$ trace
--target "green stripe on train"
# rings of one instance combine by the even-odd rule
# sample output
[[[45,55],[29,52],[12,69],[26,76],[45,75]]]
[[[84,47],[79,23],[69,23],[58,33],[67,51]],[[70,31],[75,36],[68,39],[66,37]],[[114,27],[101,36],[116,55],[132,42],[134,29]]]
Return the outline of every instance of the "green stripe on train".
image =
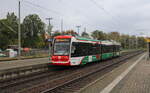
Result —
[[[101,56],[102,59],[106,59],[111,58],[114,56],[119,56],[121,54],[118,52],[114,52],[116,53],[103,53]],[[85,56],[81,63],[81,64],[85,65],[83,64],[89,63],[89,56]],[[100,58],[97,58],[95,54],[93,57],[92,55],[92,62],[100,60]]]
[[[110,58],[113,57],[113,53],[103,53],[101,58],[104,59]]]
[[[92,56],[92,61],[96,61],[99,60],[95,57],[97,56]]]
[[[85,56],[84,59],[83,59],[81,64],[84,64],[89,63],[89,56]],[[92,62],[100,60],[100,58],[97,58],[95,54],[93,57],[92,55]]]
[[[81,64],[86,64],[88,61],[89,57],[87,56],[85,56],[84,59],[83,59]]]
[[[100,57],[100,53],[98,58],[97,59],[96,55],[92,56],[92,61],[97,61],[101,59]]]

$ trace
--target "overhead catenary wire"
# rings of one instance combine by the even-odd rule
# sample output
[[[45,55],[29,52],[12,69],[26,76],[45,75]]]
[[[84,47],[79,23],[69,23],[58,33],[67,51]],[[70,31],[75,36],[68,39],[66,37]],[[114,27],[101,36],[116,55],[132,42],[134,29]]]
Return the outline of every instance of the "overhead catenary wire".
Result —
[[[61,20],[63,16],[64,17],[65,16],[60,13],[51,9],[49,9],[40,5],[27,1],[24,0],[24,5],[26,5],[30,7],[32,6],[32,9],[34,7],[38,9],[39,10],[40,9],[45,11],[47,12],[39,11],[37,12],[42,12],[46,15],[49,16],[50,13],[53,14],[57,15]],[[37,11],[37,10],[36,9],[36,11]],[[56,18],[55,17],[55,19],[56,19]]]
[[[110,14],[112,13],[110,13],[103,7],[94,0],[88,0],[91,2],[100,9],[102,10],[108,15],[113,19],[111,20],[118,21],[118,19],[114,18],[115,17]],[[112,22],[118,25],[119,21],[118,23],[114,22]]]
[[[29,9],[33,8],[31,9],[35,12],[38,12],[36,13],[40,14],[38,13],[46,15],[51,14],[51,12],[45,12],[40,10],[42,9],[36,8],[34,6],[27,3],[22,4],[24,5],[24,10]],[[25,8],[25,6],[26,6],[26,7]],[[34,11],[34,10],[35,10],[35,11]]]
[[[11,31],[15,33],[17,32],[13,29],[13,28],[6,24],[2,21],[0,21],[0,23],[6,27]]]
[[[58,12],[51,9],[49,9],[38,4],[36,4],[32,2],[26,0],[22,0],[22,2],[26,2],[25,3],[38,8],[43,9],[43,10],[48,12],[51,13],[56,14],[56,15],[61,17],[62,19],[63,15],[65,17],[64,15]],[[104,8],[100,7],[98,8],[101,8],[104,12],[105,10],[105,13],[109,14]],[[85,14],[84,17],[88,18],[89,19]],[[87,21],[86,25],[88,23],[91,23]],[[91,0],[93,1],[95,0]],[[95,3],[96,5],[96,2]],[[103,25],[104,27],[104,24]],[[113,28],[114,28],[114,27],[113,26]]]
[[[27,3],[34,6],[42,9],[46,11],[48,11],[55,14],[59,16],[63,16],[64,15],[60,13],[51,9],[49,9],[40,5],[33,3],[29,1],[24,0],[23,2]]]
[[[90,22],[86,20],[86,24],[89,25],[88,28],[89,26],[94,27],[90,25],[92,25],[91,22]],[[76,8],[76,9],[73,10],[79,11],[78,14],[82,12],[82,14],[84,13],[80,10]],[[90,18],[86,15],[81,15],[83,16],[87,19],[89,20]],[[102,23],[101,23],[100,27],[106,27],[106,25]],[[114,26],[110,27],[109,25],[109,28],[116,28]],[[66,3],[67,6],[72,7],[71,5],[67,4]],[[107,28],[108,30],[108,25]],[[104,9],[104,8],[103,7],[103,9]],[[82,26],[83,26],[83,25],[82,24]]]
[[[36,7],[40,8],[44,10],[46,9],[46,11],[52,12],[56,14],[61,16],[62,17],[62,14],[52,10],[48,11],[50,10],[46,8],[37,4],[31,3],[33,2],[26,1],[26,3]],[[84,15],[84,18],[85,16],[88,20],[89,18],[88,17]],[[89,23],[87,20],[86,24]],[[61,18],[61,19],[62,19],[63,18]],[[104,24],[103,25],[104,27]]]

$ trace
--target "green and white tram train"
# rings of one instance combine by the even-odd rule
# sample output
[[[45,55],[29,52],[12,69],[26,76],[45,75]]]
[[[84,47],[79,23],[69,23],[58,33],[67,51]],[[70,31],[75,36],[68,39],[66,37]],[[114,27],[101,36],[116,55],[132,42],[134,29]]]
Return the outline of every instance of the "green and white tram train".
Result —
[[[116,41],[101,40],[97,40],[82,38],[80,37],[68,36],[62,35],[64,36],[58,36],[54,37],[52,52],[52,54],[50,58],[50,63],[54,65],[68,66],[83,65],[88,63],[111,58],[115,57],[120,56],[120,47],[121,47],[120,43],[114,42]]]

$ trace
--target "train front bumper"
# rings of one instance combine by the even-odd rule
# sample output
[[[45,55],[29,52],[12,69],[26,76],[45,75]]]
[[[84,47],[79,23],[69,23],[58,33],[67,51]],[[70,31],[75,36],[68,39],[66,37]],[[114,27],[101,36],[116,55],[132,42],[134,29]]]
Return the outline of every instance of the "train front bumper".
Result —
[[[70,61],[64,61],[66,62],[59,61],[55,62],[57,61],[52,61],[49,63],[53,65],[66,66],[70,66]]]

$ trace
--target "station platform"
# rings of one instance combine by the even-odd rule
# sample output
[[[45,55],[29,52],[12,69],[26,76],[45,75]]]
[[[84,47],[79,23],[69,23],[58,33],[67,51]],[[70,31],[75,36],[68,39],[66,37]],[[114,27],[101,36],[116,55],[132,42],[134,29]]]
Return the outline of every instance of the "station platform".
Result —
[[[101,77],[90,84],[86,86],[86,87],[81,90],[80,89],[80,93],[150,93],[150,59],[147,58],[147,54],[145,53],[143,54],[141,54],[136,57],[133,58],[127,61],[127,62],[116,68],[110,72]]]
[[[21,67],[34,65],[48,63],[49,61],[48,62],[48,57],[44,58],[40,58],[30,59],[20,60],[6,61],[1,61],[0,64],[0,72],[2,70],[16,68]]]
[[[116,85],[111,91],[110,93],[150,93],[150,58],[148,61],[145,54],[145,57],[141,58],[143,59],[139,59],[132,65],[130,67],[132,66],[133,68],[134,69],[130,70],[130,72],[117,84]],[[128,68],[126,71],[129,70]],[[134,66],[136,67],[133,67]]]

